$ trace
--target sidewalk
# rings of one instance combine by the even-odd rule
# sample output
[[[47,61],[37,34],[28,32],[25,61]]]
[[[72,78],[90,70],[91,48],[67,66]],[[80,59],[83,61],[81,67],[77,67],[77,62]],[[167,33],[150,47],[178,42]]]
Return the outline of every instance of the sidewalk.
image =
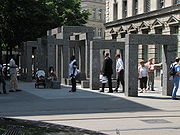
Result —
[[[23,119],[36,120],[52,123],[61,124],[93,130],[105,133],[112,135],[120,134],[121,135],[162,135],[166,134],[169,135],[179,135],[180,129],[180,101],[176,100],[171,100],[171,97],[161,95],[161,91],[159,87],[160,84],[157,80],[156,83],[155,92],[139,93],[139,97],[127,97],[122,93],[101,93],[87,89],[78,89],[76,93],[69,93],[70,87],[63,86],[62,89],[34,89],[34,83],[20,83],[19,86],[23,91],[21,92],[10,93],[6,95],[1,94],[0,97],[1,104],[0,107],[0,112],[1,116]]]

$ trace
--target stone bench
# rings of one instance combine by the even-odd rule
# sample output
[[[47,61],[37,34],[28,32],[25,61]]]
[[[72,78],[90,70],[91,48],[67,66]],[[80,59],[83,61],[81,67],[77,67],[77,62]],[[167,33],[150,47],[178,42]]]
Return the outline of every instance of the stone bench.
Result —
[[[52,89],[60,89],[61,88],[60,81],[54,81],[50,82],[52,83]]]

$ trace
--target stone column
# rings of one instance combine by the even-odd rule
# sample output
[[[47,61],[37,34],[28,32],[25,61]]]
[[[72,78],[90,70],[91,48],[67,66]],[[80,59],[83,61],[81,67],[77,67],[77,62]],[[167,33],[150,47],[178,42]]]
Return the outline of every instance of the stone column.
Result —
[[[85,41],[85,51],[86,49],[85,54],[85,59],[86,57],[85,61],[86,69],[85,68],[86,72],[86,77],[89,78],[90,76],[90,41],[94,40],[93,39],[93,35],[94,36],[93,32],[88,32],[87,37],[86,35],[87,39]]]
[[[55,50],[55,38],[52,36],[48,36],[47,39],[47,53],[48,51],[47,56],[47,67],[46,71],[48,71],[49,67],[51,66],[55,68],[56,64],[55,63],[55,58],[56,56],[55,53],[56,55]]]
[[[163,85],[162,94],[167,96],[171,96],[172,94],[173,85],[172,81],[169,80],[169,72],[171,63],[175,60],[176,56],[177,49],[177,45],[175,44],[173,45],[164,45],[163,48],[163,55],[162,53],[163,59]]]
[[[86,79],[85,66],[85,47],[84,43],[83,45],[84,41],[79,48],[79,59],[80,57],[79,63],[79,67],[82,74],[82,79],[85,80]]]
[[[138,46],[133,44],[129,44],[127,40],[127,39],[126,37],[125,50],[125,95],[127,96],[131,96],[135,97],[138,96],[138,68],[137,64],[138,58]]]
[[[148,57],[150,58],[154,58],[155,60],[155,55],[156,51],[155,53],[156,49],[155,45],[151,45],[153,44],[149,45],[148,46]],[[152,30],[148,33],[151,34],[155,34],[155,29],[150,29]]]
[[[115,57],[116,53],[116,49],[111,49],[110,52],[110,56],[113,62],[112,69],[113,67],[113,73],[112,78],[116,78],[116,61]]]
[[[62,55],[62,59],[60,60],[62,60],[61,71],[61,79],[64,79],[62,78],[67,79],[68,77],[68,72],[69,66],[68,66],[70,61],[69,60],[69,56],[70,58],[69,53],[69,47],[67,44],[63,46],[62,49],[62,53],[61,51]]]
[[[28,60],[27,64],[26,62],[27,66],[26,69],[27,67],[26,81],[32,81],[32,48],[29,43],[28,41],[27,44],[27,55],[26,60]]]
[[[61,72],[61,46],[60,45],[56,45],[56,65],[55,69],[56,71],[56,75],[58,79],[59,80],[60,80]]]
[[[92,41],[91,40],[90,49],[90,89],[95,90],[99,90],[99,81],[100,65],[100,51],[99,49],[95,49],[93,46],[94,42]]]
[[[74,49],[75,47],[75,55],[78,67],[79,65],[80,67],[79,62],[79,47],[76,43]]]

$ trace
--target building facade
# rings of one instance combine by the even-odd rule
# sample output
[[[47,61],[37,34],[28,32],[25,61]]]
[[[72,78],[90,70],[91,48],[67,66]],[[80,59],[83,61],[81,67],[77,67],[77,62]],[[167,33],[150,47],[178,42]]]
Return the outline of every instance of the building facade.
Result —
[[[105,39],[112,39],[123,40],[125,36],[125,34],[175,34],[179,36],[178,49],[177,56],[180,56],[180,35],[179,37],[180,29],[180,0],[106,0],[106,20],[105,27],[106,27],[105,34]],[[146,46],[139,45],[139,59],[143,59],[147,61],[149,57],[155,58],[154,59],[156,63],[160,63],[162,60],[162,47],[155,47],[154,45],[150,45]]]
[[[105,34],[105,29],[104,25],[106,16],[105,15],[106,11],[105,13],[106,7],[105,9],[106,3],[106,1],[104,0],[81,0],[81,5],[82,9],[88,9],[90,11],[91,15],[89,16],[89,20],[87,22],[86,26],[93,27],[94,29],[94,33],[95,37],[104,38]]]

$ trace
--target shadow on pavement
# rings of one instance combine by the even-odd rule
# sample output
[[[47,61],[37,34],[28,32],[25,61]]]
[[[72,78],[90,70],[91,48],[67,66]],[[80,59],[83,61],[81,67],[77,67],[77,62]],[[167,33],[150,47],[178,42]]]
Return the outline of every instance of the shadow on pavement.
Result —
[[[20,87],[23,91],[20,92],[10,93],[6,95],[0,95],[0,103],[1,101],[0,110],[0,115],[3,116],[26,116],[47,115],[70,114],[77,114],[100,113],[108,113],[129,112],[152,111],[157,111],[158,109],[147,106],[130,100],[122,96],[116,97],[112,95],[103,94],[95,92],[84,90],[78,89],[77,92],[73,93],[68,92],[70,88],[71,87],[62,87],[62,89],[35,89],[33,83],[22,83],[21,82]],[[154,98],[152,97],[142,97],[142,96],[139,98]],[[119,94],[121,93],[116,93]]]

